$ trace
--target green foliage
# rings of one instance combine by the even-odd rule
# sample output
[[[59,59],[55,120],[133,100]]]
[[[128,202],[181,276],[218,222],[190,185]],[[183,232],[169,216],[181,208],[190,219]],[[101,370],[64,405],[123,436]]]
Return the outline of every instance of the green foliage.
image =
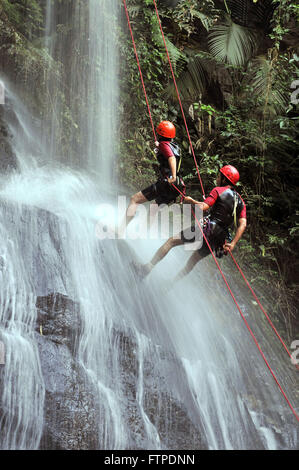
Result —
[[[199,2],[195,0],[179,2],[175,9],[159,8],[165,34],[173,46],[172,55],[176,68],[177,82],[184,105],[192,143],[196,153],[201,175],[206,191],[212,188],[220,166],[230,163],[238,167],[242,179],[237,188],[247,202],[249,223],[247,231],[239,246],[241,259],[247,255],[253,265],[258,263],[256,281],[272,276],[282,289],[284,281],[288,286],[286,291],[292,295],[298,265],[293,261],[296,256],[299,224],[296,219],[298,176],[298,119],[295,114],[299,107],[290,103],[291,83],[298,78],[298,63],[296,46],[290,46],[289,36],[298,18],[298,5],[289,1],[261,1],[237,0],[223,2],[221,9],[215,7],[216,2]],[[201,190],[173,85],[150,1],[146,1],[136,14],[134,28],[142,58],[141,62],[146,79],[146,84],[155,118],[168,118],[174,121],[178,129],[177,139],[184,151],[182,170],[187,186],[187,192],[196,198],[201,199]],[[134,91],[134,103],[127,101],[127,109],[134,109],[134,116],[128,120],[128,111],[124,113],[127,122],[126,137],[134,141],[134,145],[121,153],[126,177],[133,183],[141,182],[141,174],[150,182],[153,175],[149,161],[151,157],[151,133],[138,76],[130,75],[129,85]],[[130,42],[126,42],[127,65],[136,72]],[[148,81],[148,70],[153,80]],[[142,147],[137,152],[136,144]]]
[[[258,42],[257,39],[257,33],[241,26],[233,22],[229,16],[226,16],[224,21],[217,24],[209,31],[209,49],[213,57],[218,60],[224,62],[237,66],[242,66],[251,58],[257,49]]]
[[[297,3],[286,0],[227,0],[223,2],[208,0],[184,0],[177,3],[176,8],[167,8],[168,2],[159,2],[158,6],[167,43],[182,99],[189,130],[206,193],[213,187],[220,166],[230,163],[238,167],[242,178],[238,189],[247,203],[249,224],[246,234],[238,246],[241,259],[249,260],[257,273],[255,280],[265,280],[269,274],[279,286],[288,285],[288,292],[292,295],[298,266],[295,261],[299,230],[297,193],[299,168],[298,151],[298,106],[291,103],[291,83],[298,79],[298,47],[292,36],[299,15]],[[154,123],[168,118],[177,126],[177,140],[183,150],[182,172],[187,185],[187,193],[198,199],[202,198],[201,190],[176,94],[152,0],[129,0],[128,7]],[[156,163],[153,136],[135,56],[122,7],[124,25],[119,34],[120,60],[120,141],[118,172],[120,184],[135,192],[155,180]],[[3,10],[8,22],[14,26],[12,35],[0,45],[0,52],[12,61],[14,71],[25,80],[30,77],[42,104],[42,95],[51,92],[45,88],[45,78],[50,73],[59,79],[64,66],[55,62],[43,45],[44,0],[0,0],[0,14]],[[62,137],[62,147],[68,151],[77,121],[68,108],[66,95],[58,96],[65,126]],[[67,18],[62,16],[63,20],[55,33],[62,41],[71,34]],[[67,1],[71,12],[72,0],[56,0],[57,8],[62,8]]]
[[[268,59],[264,56],[260,56],[252,60],[250,66],[248,79],[249,85],[258,101],[260,102],[266,113],[267,109],[271,113],[276,113],[283,112],[287,109],[289,101],[289,91],[286,86],[282,86],[286,81],[284,76],[286,71],[282,66],[282,57],[273,59]]]
[[[34,39],[38,35],[42,28],[43,22],[43,12],[41,4],[36,0],[17,0],[13,2],[9,0],[1,0],[0,5],[1,5],[9,20],[18,30],[19,32],[23,34],[30,39]]]
[[[189,38],[191,34],[196,33],[197,25],[196,19],[200,21],[205,30],[209,31],[215,20],[217,11],[213,1],[198,2],[197,0],[185,0],[187,1],[180,2],[176,9],[172,15],[172,19],[177,25],[180,30],[186,32]]]
[[[158,22],[158,20],[155,14],[153,14],[150,19],[150,22],[152,34],[152,41],[155,46],[159,48],[160,51],[164,52],[165,48],[164,40],[163,39]],[[176,69],[180,62],[185,62],[185,56],[178,47],[176,47],[170,39],[170,38],[166,36],[165,41],[174,70]]]
[[[199,100],[206,88],[209,80],[208,74],[205,67],[205,63],[198,54],[191,50],[187,50],[185,53],[186,61],[186,65],[177,78],[177,82],[181,97],[185,101],[189,102],[189,101],[193,102]],[[175,101],[177,94],[173,82],[171,82],[166,91],[165,96],[167,98],[171,98]]]
[[[297,20],[297,25],[299,20],[299,8],[298,3],[293,2],[289,0],[273,0],[273,3],[276,7],[274,12],[273,19],[273,27],[270,36],[275,42],[275,47],[279,48],[280,44],[283,40],[285,35],[290,31],[290,27],[292,18]]]

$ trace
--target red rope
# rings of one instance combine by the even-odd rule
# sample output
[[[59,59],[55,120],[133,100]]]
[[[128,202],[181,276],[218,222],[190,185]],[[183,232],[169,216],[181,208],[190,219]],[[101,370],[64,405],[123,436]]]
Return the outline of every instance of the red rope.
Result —
[[[263,352],[256,338],[245,317],[232,291],[224,274],[208,241],[200,224],[192,207],[192,213],[201,231],[203,237],[208,247],[219,270],[229,292],[234,302],[237,307],[240,314],[261,355],[269,370],[280,390],[291,410],[295,416],[298,422],[299,421],[299,417],[296,412],[289,400],[272,369]],[[183,196],[183,193],[174,185],[173,185],[178,192]]]
[[[156,0],[153,0],[154,5],[159,24],[160,29],[162,34],[163,40],[167,55],[175,87],[180,105],[184,121],[190,144],[190,147],[192,151],[195,162],[198,175],[201,185],[204,198],[205,198],[205,195],[197,163],[192,144],[187,124],[182,104],[173,69],[163,30],[158,10]],[[281,338],[271,320],[265,311],[246,278],[243,272],[233,256],[231,255],[237,268],[241,274],[244,280],[254,296],[259,306],[269,322],[269,323],[285,349],[291,358],[291,355],[282,339]],[[297,369],[299,369],[297,365]]]
[[[128,25],[130,32],[132,40],[134,50],[136,58],[140,76],[143,89],[148,110],[150,120],[154,137],[155,141],[157,141],[157,139],[154,125],[150,108],[146,90],[145,86],[142,72],[139,60],[139,58],[136,46],[132,29],[128,11],[126,0],[123,0],[123,2],[127,19]]]
[[[290,357],[291,358],[293,357],[292,356],[284,342],[280,336],[269,316],[263,307],[261,303],[255,293],[249,282],[245,276],[243,272],[233,255],[231,251],[230,250],[230,254],[238,270],[243,278],[245,282],[259,306],[262,311],[266,317],[268,321],[284,348]],[[298,370],[299,370],[299,366],[295,365]]]
[[[299,417],[296,412],[289,400],[272,369],[263,352],[257,340],[246,319],[235,297],[217,260],[200,225],[199,220],[198,222],[197,218],[192,208],[192,212],[196,221],[199,226],[204,239],[207,244],[217,266],[233,300],[236,305],[241,316],[261,355],[270,372],[279,388],[286,401],[297,420],[299,422]]]
[[[203,193],[205,199],[205,195],[203,187],[198,168],[190,136],[182,104],[179,91],[177,85],[172,65],[167,46],[159,14],[156,2],[156,0],[153,0],[160,28],[162,35],[165,48],[169,64],[173,79],[178,98],[182,112],[187,132],[189,139],[190,145],[194,158],[198,175],[201,185]],[[281,342],[283,346],[291,358],[291,355],[283,341],[279,335],[275,327],[258,299],[240,267],[235,259],[231,253],[230,253],[232,257],[237,268],[241,274],[244,280],[251,291],[259,306],[269,322],[275,333]],[[297,368],[299,369],[298,365]]]
[[[164,44],[169,64],[173,80],[177,95],[181,110],[188,137],[189,142],[191,151],[193,156],[197,172],[200,183],[203,196],[205,199],[205,193],[197,162],[195,154],[190,135],[182,103],[175,76],[174,72],[169,53],[166,42],[159,14],[155,0],[153,0],[159,25],[161,31]]]
[[[275,381],[286,401],[298,421],[299,421],[299,418],[295,410],[291,404],[273,371],[262,350],[242,311],[233,293],[221,268],[214,254],[198,220],[192,207],[192,213],[200,229],[204,239],[220,272],[228,290],[237,308],[261,355]],[[179,100],[191,148],[193,153],[200,182],[202,187],[203,194],[204,196],[204,191],[198,168],[192,144],[181,101],[177,87],[175,78],[165,39],[157,7],[155,0],[153,0],[155,7],[167,54],[171,70],[178,95]],[[131,26],[127,7],[126,0],[123,0],[131,36],[136,57],[140,75],[145,96],[152,127],[155,139],[156,141],[156,136],[146,91],[143,79],[143,77],[137,51]],[[181,195],[184,199],[185,196],[173,183],[172,185]],[[241,273],[241,268],[239,268],[239,269]]]

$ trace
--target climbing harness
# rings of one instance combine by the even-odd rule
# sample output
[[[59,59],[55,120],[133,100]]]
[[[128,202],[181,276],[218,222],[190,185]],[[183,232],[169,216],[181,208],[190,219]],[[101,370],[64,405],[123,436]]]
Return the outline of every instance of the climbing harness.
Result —
[[[203,237],[209,249],[218,269],[229,292],[251,336],[263,359],[277,385],[285,399],[295,417],[299,422],[299,417],[296,412],[285,393],[264,354],[236,299],[222,270],[210,245],[207,237],[197,218],[193,208],[191,210],[193,216],[201,231]],[[169,64],[175,87],[183,118],[190,145],[190,147],[194,160],[204,199],[205,199],[205,194],[201,178],[190,135],[178,88],[166,42],[156,2],[157,1],[153,0],[154,5],[164,44]],[[126,15],[135,53],[145,97],[151,123],[154,135],[155,141],[157,140],[155,132],[151,113],[144,82],[135,42],[131,26],[126,0],[123,0]],[[231,252],[230,254],[242,276],[254,296],[280,341],[281,341],[291,358],[291,355],[267,314],[258,300],[253,290]],[[186,195],[174,184],[171,185],[173,186],[184,199]]]
[[[165,143],[169,146],[171,150],[173,155],[176,159],[177,167],[177,174],[179,174],[179,171],[181,166],[181,162],[182,158],[180,149],[178,145],[176,143],[172,142],[163,142],[163,141],[159,144]],[[157,160],[160,165],[160,171],[161,171],[163,175],[168,176],[170,175],[170,171],[168,163],[163,154],[163,153],[160,152],[159,148],[157,148],[155,154],[156,152]]]
[[[232,214],[234,221],[234,225],[236,229],[237,226],[237,211],[238,201],[238,197],[236,192],[234,192],[234,206]]]
[[[186,119],[182,103],[175,76],[168,49],[165,38],[156,2],[157,1],[153,0],[154,5],[157,17],[165,48],[171,72],[179,103],[183,119],[187,134],[189,142],[190,148],[195,164],[199,181],[201,186],[203,197],[205,200],[205,193],[204,188],[200,174],[198,165],[193,146]]]

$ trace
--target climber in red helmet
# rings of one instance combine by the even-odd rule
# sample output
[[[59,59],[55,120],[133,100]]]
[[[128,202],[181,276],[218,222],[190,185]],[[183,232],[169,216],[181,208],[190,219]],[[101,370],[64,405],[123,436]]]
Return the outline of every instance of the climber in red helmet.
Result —
[[[162,204],[169,204],[175,202],[180,193],[171,185],[174,183],[181,193],[185,194],[185,186],[182,178],[179,174],[181,158],[181,154],[179,146],[173,140],[176,135],[176,130],[174,125],[169,121],[161,121],[156,130],[158,137],[158,142],[156,142],[156,152],[159,165],[159,173],[157,181],[144,189],[138,192],[131,197],[130,203],[127,209],[125,219],[122,224],[118,233],[122,235],[125,228],[135,216],[138,205],[154,200],[159,207]]]
[[[216,182],[217,185],[211,192],[204,202],[200,202],[195,200],[190,197],[185,197],[184,203],[199,205],[203,212],[210,210],[209,216],[204,218],[203,227],[203,231],[213,251],[214,250],[217,257],[221,257],[234,249],[246,229],[246,207],[244,202],[241,197],[234,188],[235,184],[239,181],[239,173],[237,169],[231,165],[227,165],[220,169]],[[196,223],[195,229],[184,230],[177,236],[169,238],[165,244],[160,247],[150,262],[140,267],[139,272],[142,278],[148,275],[157,263],[163,259],[173,247],[200,240],[201,231]],[[192,254],[185,267],[180,271],[175,280],[179,280],[191,271],[198,261],[210,254],[210,250],[204,238],[203,243],[200,249],[196,249]],[[229,229],[235,221],[236,231],[234,238],[231,241]],[[193,233],[192,237],[189,233]]]

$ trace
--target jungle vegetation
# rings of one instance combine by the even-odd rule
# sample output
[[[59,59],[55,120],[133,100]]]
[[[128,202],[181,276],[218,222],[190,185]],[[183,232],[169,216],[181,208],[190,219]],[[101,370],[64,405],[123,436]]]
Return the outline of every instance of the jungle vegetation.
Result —
[[[287,325],[296,321],[296,309],[290,305],[295,301],[298,283],[298,166],[299,51],[298,36],[299,7],[295,2],[270,0],[183,1],[159,0],[159,11],[172,61],[201,175],[206,192],[212,189],[219,167],[229,163],[237,167],[242,175],[238,190],[246,202],[248,211],[248,230],[238,249],[238,260],[251,269],[253,285],[263,283],[277,292],[276,306],[281,308]],[[200,200],[202,193],[189,144],[152,0],[131,0],[128,4],[139,55],[155,121],[166,119],[173,120],[179,128],[177,140],[184,148],[182,172],[187,183],[187,193]],[[124,19],[123,38],[121,42],[122,61],[122,113],[127,117],[121,132],[127,137],[122,142],[120,170],[124,181],[130,182],[132,190],[142,186],[152,178],[153,139],[130,37]]]
[[[298,29],[299,9],[297,2],[286,0],[157,0],[160,15],[183,104],[192,141],[206,193],[212,188],[220,165],[231,163],[239,169],[241,176],[238,190],[246,202],[248,211],[248,230],[238,246],[237,255],[241,265],[247,267],[253,286],[265,286],[273,291],[275,306],[291,336],[291,324],[296,326],[296,301],[298,293],[298,178],[299,172],[298,149],[299,65]],[[46,0],[0,0],[0,67],[17,80],[29,82],[35,109],[47,109],[45,77],[52,72],[61,82],[67,65],[55,62],[44,43]],[[155,177],[154,143],[135,57],[122,4],[120,0],[121,22],[119,30],[120,65],[120,140],[117,172],[120,183],[130,192],[138,190],[152,182]],[[177,140],[183,148],[182,173],[187,184],[187,193],[198,199],[202,197],[201,190],[184,126],[152,0],[127,0],[141,65],[155,123],[163,119],[173,120],[177,127]],[[61,20],[56,29],[61,41],[71,37],[71,15],[74,2],[87,6],[83,0],[54,0],[58,13],[68,3],[68,15],[61,15]],[[74,137],[76,117],[70,113],[67,90],[62,98],[66,117],[64,145]]]

